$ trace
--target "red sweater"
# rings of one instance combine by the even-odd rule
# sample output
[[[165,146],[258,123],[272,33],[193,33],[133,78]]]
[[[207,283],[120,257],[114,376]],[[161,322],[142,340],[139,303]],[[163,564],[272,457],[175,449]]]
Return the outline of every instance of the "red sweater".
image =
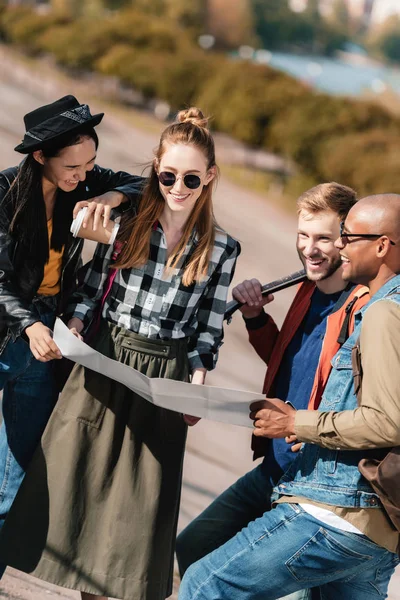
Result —
[[[274,397],[274,383],[285,351],[300,326],[308,311],[315,286],[314,282],[304,281],[300,286],[285,319],[280,332],[271,316],[267,315],[265,324],[256,329],[250,329],[250,321],[248,325],[249,340],[261,359],[268,365],[263,388],[263,392],[268,397]],[[351,291],[341,306],[327,317],[327,325],[319,361],[309,402],[308,409],[318,409],[331,369],[331,361],[340,347],[338,340],[346,317],[349,313],[349,325],[348,336],[354,330],[354,314],[364,306],[369,300],[368,288],[361,286],[355,286]],[[265,446],[269,440],[252,437],[252,445],[255,459],[265,454]]]

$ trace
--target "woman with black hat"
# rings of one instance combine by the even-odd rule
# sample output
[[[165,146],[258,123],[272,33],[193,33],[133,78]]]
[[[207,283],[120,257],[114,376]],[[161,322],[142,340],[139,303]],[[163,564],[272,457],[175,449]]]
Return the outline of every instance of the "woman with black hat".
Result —
[[[95,165],[98,138],[94,128],[103,119],[103,113],[92,116],[88,106],[80,103],[72,96],[65,96],[57,101],[28,113],[24,118],[26,131],[23,141],[14,150],[27,155],[19,166],[7,169],[0,173],[0,388],[3,392],[3,420],[0,431],[0,527],[4,521],[23,478],[25,469],[39,441],[57,398],[53,360],[62,357],[52,338],[52,329],[56,315],[62,312],[75,283],[83,242],[69,233],[74,206],[79,201],[93,198],[105,215],[122,201],[133,200],[140,188],[141,179],[122,172],[115,173]]]
[[[158,407],[119,383],[79,365],[75,365],[46,428],[0,538],[0,554],[14,567],[56,584],[81,591],[83,600],[93,600],[92,595],[145,600],[164,600],[172,591],[173,560],[187,424],[194,424],[198,419]],[[122,251],[115,257],[118,247],[98,246],[83,283],[72,299],[68,327],[77,335],[83,334],[97,307],[101,313],[100,325],[92,345],[100,353],[136,369],[146,376],[203,384],[208,370],[215,368],[223,335],[223,321],[227,295],[241,245],[216,224],[213,213],[213,188],[217,173],[214,143],[205,118],[197,108],[180,112],[176,123],[169,124],[162,134],[141,199],[128,218],[122,218],[118,240]]]

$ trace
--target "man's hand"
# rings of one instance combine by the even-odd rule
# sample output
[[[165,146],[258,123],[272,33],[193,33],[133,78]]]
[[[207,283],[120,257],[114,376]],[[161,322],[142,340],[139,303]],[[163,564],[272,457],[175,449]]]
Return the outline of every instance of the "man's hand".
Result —
[[[256,317],[260,314],[263,307],[274,299],[272,293],[265,297],[262,296],[261,287],[262,289],[261,283],[256,278],[249,280],[245,280],[232,289],[232,295],[235,300],[244,304],[239,308],[245,318],[252,318]]]
[[[24,330],[29,340],[30,349],[35,359],[41,362],[47,362],[54,359],[61,359],[62,355],[61,352],[53,340],[53,332],[46,326],[42,322],[38,321]]]
[[[83,338],[80,334],[84,327],[84,322],[83,324],[82,320],[77,317],[72,317],[69,321],[67,325],[68,329],[80,340],[83,340]]]
[[[301,449],[302,443],[297,441],[297,437],[296,435],[292,435],[285,438],[286,443],[290,444],[294,444],[291,447],[291,451],[295,453],[296,453]]]
[[[258,437],[277,438],[284,438],[295,434],[294,427],[295,415],[296,411],[293,407],[279,399],[270,399],[266,399],[252,403],[250,407],[251,412],[250,417],[254,422],[254,429],[253,434]]]
[[[117,207],[128,198],[123,193],[116,191],[110,191],[91,199],[78,202],[74,207],[73,216],[75,218],[80,210],[85,207],[87,207],[86,214],[82,224],[85,229],[89,222],[91,215],[94,214],[92,229],[95,231],[100,224],[101,219],[103,222],[103,227],[106,227],[110,219],[111,210]]]

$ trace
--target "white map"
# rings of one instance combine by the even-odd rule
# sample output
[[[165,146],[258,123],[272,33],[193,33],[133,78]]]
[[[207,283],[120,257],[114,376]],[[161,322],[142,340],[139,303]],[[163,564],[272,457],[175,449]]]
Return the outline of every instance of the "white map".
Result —
[[[253,423],[249,417],[249,407],[252,402],[263,399],[263,395],[259,393],[204,385],[198,385],[161,378],[149,378],[138,371],[117,361],[110,359],[96,351],[72,334],[61,320],[57,318],[54,330],[54,340],[63,356],[90,369],[121,383],[155,405],[194,416],[244,427],[253,427]]]

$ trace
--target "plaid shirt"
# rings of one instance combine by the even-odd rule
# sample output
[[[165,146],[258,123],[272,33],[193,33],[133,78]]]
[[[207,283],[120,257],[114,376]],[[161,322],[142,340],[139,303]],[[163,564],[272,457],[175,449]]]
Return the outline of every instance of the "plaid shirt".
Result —
[[[236,260],[240,252],[240,245],[226,233],[217,230],[209,267],[208,278],[185,287],[182,282],[184,267],[196,246],[196,233],[192,234],[179,265],[165,273],[167,258],[166,239],[161,226],[157,225],[152,230],[149,259],[143,267],[118,270],[115,277],[111,290],[104,303],[101,317],[122,327],[149,338],[168,339],[189,338],[189,359],[192,369],[199,368],[214,369],[223,337],[223,321],[228,290],[234,273]],[[112,263],[113,248],[106,245],[98,244],[95,254],[87,272],[83,285],[73,297],[73,306],[68,311],[88,325],[103,296],[105,283]]]

